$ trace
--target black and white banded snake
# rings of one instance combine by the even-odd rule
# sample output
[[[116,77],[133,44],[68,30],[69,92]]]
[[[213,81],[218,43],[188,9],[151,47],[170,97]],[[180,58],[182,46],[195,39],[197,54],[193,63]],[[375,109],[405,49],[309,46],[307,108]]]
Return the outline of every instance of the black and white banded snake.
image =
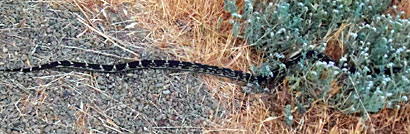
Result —
[[[223,68],[216,66],[207,65],[198,63],[188,62],[173,60],[146,60],[136,61],[111,65],[94,64],[78,62],[64,60],[62,61],[57,61],[44,64],[33,67],[26,68],[4,69],[0,69],[0,71],[5,72],[30,72],[40,70],[56,68],[76,68],[84,70],[94,71],[99,72],[118,72],[139,69],[163,69],[176,70],[196,72],[209,74],[219,76],[225,77],[240,81],[247,82],[256,82],[259,84],[265,84],[276,77],[268,77],[260,75],[254,75],[242,71],[234,70],[227,68]],[[318,53],[314,51],[308,51],[304,57],[310,58],[315,56],[317,58],[321,61],[338,63],[332,60],[327,56],[323,54]],[[284,63],[286,67],[296,64],[303,56],[300,53],[291,59]],[[351,67],[346,68],[351,72],[355,72],[357,68]],[[401,70],[400,68],[393,68],[393,74]],[[275,76],[280,72],[273,70],[273,76]],[[390,74],[390,70],[385,70],[385,74]],[[375,68],[374,72],[378,73],[381,71],[376,69]]]

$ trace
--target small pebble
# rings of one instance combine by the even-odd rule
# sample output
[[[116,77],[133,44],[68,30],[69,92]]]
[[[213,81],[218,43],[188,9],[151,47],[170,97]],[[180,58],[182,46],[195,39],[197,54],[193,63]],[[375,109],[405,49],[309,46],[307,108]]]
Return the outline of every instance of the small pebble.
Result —
[[[166,90],[162,92],[164,95],[167,95],[171,93],[171,91],[170,90]]]

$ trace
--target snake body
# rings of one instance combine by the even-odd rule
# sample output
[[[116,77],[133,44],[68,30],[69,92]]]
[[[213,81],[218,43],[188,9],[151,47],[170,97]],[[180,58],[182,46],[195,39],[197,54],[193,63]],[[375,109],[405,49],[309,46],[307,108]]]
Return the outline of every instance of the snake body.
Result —
[[[252,74],[227,68],[223,68],[216,66],[207,65],[198,63],[188,62],[172,60],[144,60],[118,64],[112,65],[91,64],[83,62],[77,62],[64,60],[62,61],[57,61],[48,63],[33,67],[26,68],[6,69],[0,71],[7,72],[30,72],[38,70],[48,69],[55,68],[75,68],[93,71],[102,72],[106,72],[111,73],[131,70],[140,69],[167,69],[174,70],[189,71],[210,74],[229,78],[240,81],[251,82],[265,83],[267,81],[267,77],[252,75]]]
[[[231,69],[191,62],[187,62],[174,60],[146,60],[136,61],[111,65],[93,64],[83,62],[79,62],[64,60],[62,61],[57,61],[44,64],[33,67],[26,68],[6,69],[0,70],[4,72],[29,72],[39,70],[57,68],[74,68],[92,71],[101,72],[112,72],[110,73],[139,69],[165,69],[187,71],[203,73],[215,75],[229,78],[240,81],[247,82],[256,82],[260,84],[264,84],[273,79],[278,75],[279,71],[277,70],[271,70],[273,74],[273,77],[268,77],[260,75],[255,75],[241,71]],[[323,54],[312,51],[308,51],[305,55],[305,59],[310,59],[315,58],[320,61],[325,62],[333,62],[336,67],[338,63],[332,60],[327,56]],[[302,57],[301,53],[290,58],[291,59],[283,63],[287,67],[297,64]],[[357,70],[356,68],[347,66],[345,67],[348,71],[353,73]],[[374,69],[367,73],[369,74],[374,73],[379,73],[382,71],[378,69]],[[392,69],[394,73],[398,72],[402,69],[395,67]],[[383,72],[388,75],[391,74],[389,69],[387,69]]]

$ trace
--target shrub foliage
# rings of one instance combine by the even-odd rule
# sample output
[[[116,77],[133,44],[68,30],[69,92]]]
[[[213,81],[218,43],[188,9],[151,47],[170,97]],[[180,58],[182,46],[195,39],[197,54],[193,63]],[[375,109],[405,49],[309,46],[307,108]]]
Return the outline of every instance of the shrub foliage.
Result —
[[[246,39],[249,44],[266,55],[266,61],[259,67],[252,68],[256,73],[272,77],[272,70],[280,70],[280,75],[289,80],[290,92],[298,92],[303,94],[295,102],[300,106],[311,103],[316,100],[321,99],[325,102],[346,113],[361,112],[376,112],[384,107],[395,108],[399,102],[407,102],[410,95],[410,68],[408,64],[410,60],[410,19],[399,19],[403,12],[397,12],[398,16],[392,16],[383,14],[392,2],[388,0],[305,0],[301,1],[279,0],[274,3],[258,1],[245,0],[243,6],[237,6],[237,0],[225,0],[225,8],[232,16],[233,33],[236,37]],[[297,53],[304,55],[310,50],[314,50],[323,53],[333,39],[345,50],[343,56],[334,63],[323,62],[306,58],[302,58],[297,65],[290,67],[283,64],[287,56]],[[377,72],[371,70],[392,70],[394,66],[402,69],[398,73],[387,74],[383,71]],[[358,70],[351,74],[347,69],[341,69],[345,64],[353,66]]]

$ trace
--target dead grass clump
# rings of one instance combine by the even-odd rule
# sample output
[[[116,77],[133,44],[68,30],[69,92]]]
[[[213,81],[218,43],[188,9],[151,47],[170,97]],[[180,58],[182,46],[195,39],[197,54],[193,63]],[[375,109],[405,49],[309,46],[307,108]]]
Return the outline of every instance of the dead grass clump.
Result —
[[[370,114],[370,118],[367,119],[364,124],[361,116],[353,115],[347,115],[336,110],[326,105],[322,105],[317,102],[313,104],[311,108],[303,115],[296,115],[296,119],[300,119],[298,121],[300,125],[298,129],[302,130],[307,133],[329,133],[333,134],[344,133],[397,133],[404,134],[410,132],[410,106],[408,103],[399,109],[384,109],[377,113]]]
[[[254,133],[258,134],[275,133],[289,133],[292,131],[285,125],[283,120],[283,116],[277,115],[268,110],[262,101],[258,101],[256,102],[247,100],[243,105],[242,110],[236,111],[232,113],[231,118],[222,121],[212,125],[213,126],[204,132],[207,133]]]
[[[253,53],[245,41],[234,38],[231,31],[231,24],[229,24],[229,19],[230,15],[224,11],[224,1],[200,0],[191,1],[183,0],[170,1],[162,0],[149,0],[151,1],[140,2],[137,6],[142,9],[143,13],[135,15],[135,19],[139,22],[139,26],[153,32],[150,35],[147,39],[151,44],[162,50],[171,54],[184,61],[188,61],[220,66],[245,71],[249,71],[250,65],[258,65],[261,61],[260,55]],[[229,94],[231,98],[229,100],[242,95],[234,84],[221,83],[216,79],[206,79],[206,82],[210,89],[216,89],[224,94]],[[226,96],[218,93],[214,95],[222,100],[226,100]]]
[[[228,22],[229,14],[225,13],[223,9],[224,2],[222,1],[203,0],[191,1],[175,1],[153,0],[146,3],[140,3],[142,7],[145,7],[144,13],[134,17],[140,23],[141,27],[152,30],[150,41],[159,48],[172,53],[174,55],[183,60],[208,64],[248,71],[251,64],[257,64],[261,62],[259,57],[259,55],[250,54],[250,48],[246,46],[244,41],[236,40],[232,35],[231,30],[231,26]],[[220,29],[216,29],[219,25]],[[220,23],[218,22],[224,20]]]
[[[343,35],[346,35],[343,33],[344,29],[348,28],[350,24],[342,24],[339,29],[338,29],[334,32],[328,37],[327,42],[326,48],[324,52],[327,55],[333,60],[337,61],[338,62],[339,60],[344,54],[346,50],[346,46],[343,41],[344,39]],[[347,38],[349,38],[348,36]]]
[[[394,17],[396,13],[394,12],[393,5],[394,7],[395,5],[397,9],[396,10],[400,12],[401,11],[405,12],[403,13],[405,14],[401,16],[402,19],[406,19],[410,18],[410,0],[393,0],[392,3],[393,6],[388,9],[386,12],[389,14],[392,14]]]

